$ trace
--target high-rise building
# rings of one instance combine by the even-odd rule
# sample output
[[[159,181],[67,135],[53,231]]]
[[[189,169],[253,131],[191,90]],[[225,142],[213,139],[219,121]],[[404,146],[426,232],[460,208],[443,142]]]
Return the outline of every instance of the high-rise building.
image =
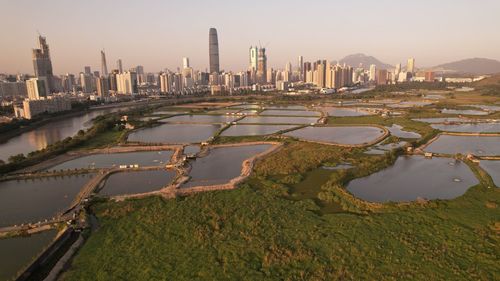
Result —
[[[90,75],[92,75],[91,67],[89,66],[85,66],[84,69],[84,73]]]
[[[62,83],[63,91],[68,92],[73,91],[74,86],[75,82],[75,77],[73,74],[69,74],[69,73],[63,76],[62,77]]]
[[[375,81],[376,79],[376,65],[372,64],[371,66],[370,64],[369,79],[371,81]]]
[[[387,83],[388,73],[386,69],[380,69],[378,70],[377,71],[376,80],[376,84],[379,85],[386,85]]]
[[[401,71],[401,63],[399,63],[396,65],[395,74],[397,76],[399,76],[399,74]]]
[[[32,57],[34,69],[35,77],[40,78],[45,77],[47,85],[48,93],[50,93],[54,90],[53,83],[53,72],[49,48],[48,44],[46,42],[46,38],[40,35],[38,37],[38,48],[32,50]]]
[[[106,58],[104,50],[101,50],[101,74],[106,77],[108,76],[108,72],[107,67]]]
[[[107,77],[101,77],[97,78],[97,93],[99,97],[103,99],[109,97],[109,81]]]
[[[298,56],[298,62],[297,69],[300,74],[303,72],[303,56]]]
[[[187,57],[183,57],[183,69],[189,68],[190,67],[189,58]]]
[[[267,82],[267,57],[265,53],[266,49],[264,48],[259,48],[258,51],[258,59],[256,77],[257,82],[261,84],[266,84]]]
[[[209,57],[210,73],[219,73],[220,69],[219,68],[219,52],[218,39],[217,30],[214,28],[210,28],[209,33]]]
[[[124,72],[123,71],[123,68],[122,61],[123,60],[119,59],[117,61],[117,68],[119,72],[120,73]]]
[[[145,76],[144,67],[140,65],[139,65],[135,67],[137,68],[130,70],[137,74],[137,79],[139,84],[143,84],[145,81]]]
[[[135,72],[131,71],[126,71],[128,72],[121,73],[116,76],[117,84],[117,93],[122,94],[134,94],[138,93],[138,88],[137,75]]]
[[[94,76],[93,78],[92,74],[84,73],[80,73],[80,85],[84,93],[92,93],[93,91],[94,85],[93,87],[93,82]]]
[[[310,62],[304,62],[302,68],[302,76],[303,82],[310,83],[312,82],[312,78],[309,82],[307,75],[308,72],[312,71],[312,66]],[[312,75],[311,73],[310,75]]]
[[[40,77],[36,78],[32,78],[26,81],[26,86],[28,97],[31,100],[38,100],[42,98],[46,98],[49,92],[48,86],[47,77]]]
[[[414,73],[415,73],[415,59],[413,58],[409,58],[407,64],[407,72]]]
[[[249,50],[249,69],[255,71],[257,70],[258,58],[258,50],[257,46],[251,46]]]

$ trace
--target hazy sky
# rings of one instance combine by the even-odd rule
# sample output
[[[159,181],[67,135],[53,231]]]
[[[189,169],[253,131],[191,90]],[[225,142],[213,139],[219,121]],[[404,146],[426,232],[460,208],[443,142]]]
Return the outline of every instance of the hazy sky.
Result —
[[[282,67],[290,60],[295,67],[298,55],[303,55],[306,60],[324,59],[336,60],[353,53],[363,53],[375,56],[384,62],[394,64],[405,61],[410,55],[416,58],[417,66],[429,66],[460,59],[474,57],[500,58],[500,0],[492,0],[306,0],[297,1],[291,0],[210,0],[188,1],[166,0],[162,1],[144,0],[87,0],[83,1],[61,0],[0,0],[0,22],[2,43],[0,49],[0,73],[33,73],[31,50],[36,44],[37,30],[47,38],[51,51],[54,73],[59,74],[68,72],[79,73],[85,65],[91,65],[93,70],[100,70],[100,49],[105,48],[108,61],[108,69],[115,68],[117,59],[122,58],[125,69],[142,64],[147,72],[155,72],[165,68],[174,69],[182,64],[182,57],[189,57],[193,68],[205,70],[208,66],[208,31],[211,26],[218,29],[221,69],[230,70],[246,69],[248,65],[248,47],[253,44],[267,45],[268,66]]]

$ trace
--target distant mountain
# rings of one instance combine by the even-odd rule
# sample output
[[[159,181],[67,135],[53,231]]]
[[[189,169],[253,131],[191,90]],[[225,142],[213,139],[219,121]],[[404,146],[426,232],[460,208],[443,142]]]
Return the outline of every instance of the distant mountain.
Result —
[[[466,59],[454,62],[439,65],[433,68],[435,70],[447,72],[464,73],[475,74],[479,75],[480,74],[489,74],[500,73],[500,61],[495,60],[491,59],[481,58],[469,58],[471,59]]]
[[[357,54],[355,54],[349,55],[340,60],[339,61],[340,64],[344,64],[344,63],[353,67],[357,67],[361,64],[365,69],[368,69],[373,63],[379,69],[391,69],[395,67],[380,61],[376,58],[372,56],[368,56],[364,54],[360,53]]]

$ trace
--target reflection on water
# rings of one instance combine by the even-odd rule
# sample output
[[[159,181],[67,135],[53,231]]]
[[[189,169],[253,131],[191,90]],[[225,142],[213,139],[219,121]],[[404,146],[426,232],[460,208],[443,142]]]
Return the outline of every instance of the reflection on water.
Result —
[[[108,168],[117,167],[121,165],[139,165],[140,167],[145,166],[155,166],[164,165],[169,162],[173,154],[173,151],[140,151],[136,152],[113,153],[107,154],[97,154],[85,156],[68,161],[55,166],[47,170],[59,170],[89,168]]]
[[[405,131],[402,126],[395,124],[394,124],[390,127],[386,127],[390,132],[393,135],[400,138],[420,138],[421,136],[420,134],[410,131]]]
[[[4,143],[0,143],[0,159],[6,161],[9,156],[16,155],[22,153],[26,155],[27,153],[45,148],[47,146],[65,138],[74,136],[79,130],[89,128],[92,124],[91,120],[98,116],[121,110],[124,108],[114,108],[112,109],[94,110],[79,116],[72,117],[48,123],[39,127],[34,130],[29,131],[10,139]]]
[[[174,144],[195,143],[199,143],[205,141],[214,136],[217,131],[221,128],[221,124],[170,124],[166,123],[156,127],[140,129],[131,133],[128,138],[128,141],[136,142],[155,143],[167,143]]]
[[[363,116],[370,115],[370,111],[369,113],[366,109],[359,108],[353,107],[355,108],[349,108],[331,107],[327,107],[323,109],[328,113],[329,116],[338,117],[346,117],[350,116],[352,117],[359,116]]]
[[[450,199],[455,198],[465,193],[468,188],[478,183],[478,181],[467,165],[459,161],[449,158],[437,158],[427,159],[421,156],[404,156],[397,159],[395,164],[388,168],[364,178],[355,179],[348,184],[347,189],[353,194],[361,199],[374,202],[401,201],[413,201],[418,198],[435,199]]]
[[[107,179],[103,188],[98,193],[105,196],[110,196],[141,193],[158,190],[170,184],[177,174],[171,170],[152,170],[150,171],[138,171],[114,173]]]
[[[275,133],[279,131],[291,129],[295,127],[294,125],[233,125],[221,133],[221,136],[249,136],[266,135]]]
[[[318,119],[319,118],[313,117],[290,117],[268,116],[248,116],[237,122],[239,123],[252,124],[257,124],[261,123],[266,124],[307,124],[316,123]]]
[[[493,156],[500,155],[500,137],[496,136],[463,136],[441,135],[437,139],[425,148],[425,151],[434,153],[453,154],[461,153],[462,154],[469,154],[469,153],[480,156]]]
[[[5,239],[0,239],[0,280],[13,280],[17,275],[22,270],[30,264],[55,238],[57,231],[55,230],[50,230],[28,236],[22,236]]]
[[[240,117],[235,116],[225,115],[177,115],[179,116],[169,117],[171,118],[162,119],[161,122],[169,122],[176,123],[174,122],[185,123],[209,123],[207,124],[216,123],[224,123],[231,122],[235,120]]]
[[[496,132],[500,132],[500,123],[468,123],[464,124],[432,124],[431,127],[435,129],[438,129],[442,131],[455,132],[462,132],[477,133]]]
[[[90,173],[86,175],[79,175],[60,177],[51,177],[23,180],[12,180],[0,182],[0,227],[26,223],[36,222],[51,218],[59,212],[63,211],[68,208],[85,183],[89,181],[92,176]]]
[[[366,126],[344,127],[340,126],[338,127],[307,127],[285,133],[284,135],[312,141],[325,142],[348,145],[359,145],[371,142],[384,135],[384,131],[379,128]]]
[[[183,188],[204,185],[213,185],[224,184],[237,177],[241,174],[242,165],[243,161],[265,151],[271,147],[270,143],[260,145],[237,146],[233,147],[223,147],[212,149],[206,157],[198,158],[192,163],[192,168],[189,174],[190,180],[186,183],[182,185]]]
[[[500,187],[500,161],[486,160],[481,160],[480,163],[481,168],[483,168],[491,177],[497,187]]]
[[[266,109],[259,114],[262,115],[269,115],[274,116],[272,115],[295,116],[317,116],[321,115],[319,112],[302,110],[277,110]]]

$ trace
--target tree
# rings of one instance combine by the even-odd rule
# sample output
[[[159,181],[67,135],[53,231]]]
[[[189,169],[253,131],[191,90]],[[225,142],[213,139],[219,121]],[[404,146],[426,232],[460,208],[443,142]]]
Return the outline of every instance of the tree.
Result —
[[[25,155],[21,153],[20,154],[14,155],[9,157],[8,159],[9,163],[17,163],[22,161],[26,159]]]

